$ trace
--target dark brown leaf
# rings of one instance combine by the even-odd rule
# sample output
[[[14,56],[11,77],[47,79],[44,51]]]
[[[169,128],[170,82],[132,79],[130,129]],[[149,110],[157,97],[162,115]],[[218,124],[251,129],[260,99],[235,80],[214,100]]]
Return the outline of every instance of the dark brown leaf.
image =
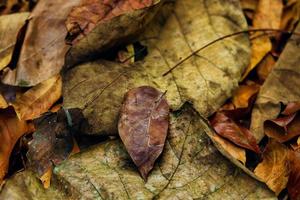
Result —
[[[300,153],[299,151],[297,152],[298,151],[291,153],[290,159],[291,163],[290,162],[291,168],[291,170],[287,187],[290,199],[293,200],[300,200]]]
[[[290,102],[292,103],[288,103],[286,107],[282,113],[280,114],[286,115],[290,115],[300,110],[300,102]]]
[[[237,145],[248,149],[253,151],[260,154],[260,150],[256,142],[256,140],[250,131],[246,128],[238,124],[221,112],[217,112],[211,121],[211,124],[217,133],[221,136],[231,141]]]
[[[146,180],[148,174],[153,167],[155,161],[162,152],[167,134],[169,119],[169,107],[163,93],[160,92],[154,88],[147,86],[142,86],[131,90],[126,94],[122,109],[121,110],[121,114],[118,126],[120,136],[124,144],[132,159],[138,168],[143,178]]]
[[[300,114],[298,113],[299,114],[294,114],[276,119],[274,120],[267,120],[264,124],[264,130],[266,135],[277,140],[279,142],[285,142],[295,137],[300,135]]]

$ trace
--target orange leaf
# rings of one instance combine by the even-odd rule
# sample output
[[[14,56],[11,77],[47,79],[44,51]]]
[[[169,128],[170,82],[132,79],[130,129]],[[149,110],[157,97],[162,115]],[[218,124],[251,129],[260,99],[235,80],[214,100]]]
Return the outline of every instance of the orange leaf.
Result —
[[[276,62],[275,61],[275,60],[271,54],[269,54],[265,56],[262,61],[258,64],[257,68],[257,72],[258,76],[261,81],[265,81],[268,75],[269,75],[273,68]]]
[[[288,148],[284,145],[279,143],[274,140],[271,139],[268,144],[264,152],[263,153],[263,161],[258,165],[254,171],[255,175],[262,179],[272,191],[274,191],[277,195],[287,186],[290,171],[289,164],[289,154],[290,152]]]
[[[7,172],[8,168],[10,155],[12,151],[14,146],[20,137],[27,133],[29,129],[27,123],[24,121],[19,120],[15,115],[5,114],[1,114],[0,117],[0,139],[1,143],[0,148],[0,184]]]
[[[296,152],[292,152],[290,157],[291,165],[291,172],[288,183],[287,187],[290,199],[293,200],[299,200],[300,198],[300,152],[294,151]]]
[[[45,81],[30,89],[22,95],[12,104],[18,116],[21,120],[29,120],[37,118],[42,114],[48,111],[55,102],[61,97],[62,89],[62,81],[61,77],[58,75],[54,77],[49,79],[50,80]]]
[[[253,21],[253,28],[255,29],[266,28],[279,29],[280,27],[281,18],[283,7],[283,5],[282,0],[260,0],[258,4],[256,12]],[[270,40],[268,36],[258,37],[257,36],[262,33],[256,33],[252,35],[256,39],[252,40],[252,55],[249,66],[247,68],[242,77],[243,81],[247,76],[257,65],[265,56],[267,53],[271,51],[272,47],[271,41]]]
[[[256,94],[257,94],[261,86],[255,83],[252,83],[248,85],[241,85],[235,93],[233,98],[232,101],[232,102],[235,106],[235,108],[246,108],[248,107],[250,98]]]
[[[217,133],[221,136],[231,141],[235,144],[241,147],[243,147],[253,151],[260,154],[260,150],[256,142],[256,140],[250,131],[244,127],[241,126],[236,123],[231,119],[224,114],[225,113],[217,112],[216,114],[211,121],[211,124]]]
[[[52,174],[52,167],[51,167],[40,177],[40,181],[41,180],[43,185],[45,189],[48,189],[50,187]]]
[[[4,109],[8,107],[8,105],[4,97],[0,94],[0,109]]]

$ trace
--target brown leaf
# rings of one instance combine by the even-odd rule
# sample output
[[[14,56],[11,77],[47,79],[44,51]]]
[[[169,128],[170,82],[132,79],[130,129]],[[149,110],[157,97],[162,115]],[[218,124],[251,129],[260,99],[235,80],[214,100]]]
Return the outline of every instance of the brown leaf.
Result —
[[[283,4],[282,0],[260,0],[258,4],[256,12],[254,16],[253,23],[253,28],[257,29],[268,28],[275,29],[279,29],[280,27],[281,17],[283,8]],[[252,35],[252,36],[256,39],[252,40],[252,55],[249,66],[246,70],[243,75],[242,79],[243,81],[246,77],[257,65],[272,48],[272,45],[270,40],[268,36],[259,37],[258,35],[262,33],[256,33]],[[272,10],[272,12],[269,11]]]
[[[235,93],[232,99],[232,103],[234,104],[235,108],[246,108],[249,106],[249,102],[250,98],[257,94],[261,86],[253,82],[252,82],[246,85],[241,85]]]
[[[293,114],[288,116],[282,117],[272,120],[268,120],[264,123],[264,127],[265,133],[268,136],[277,140],[277,141],[282,143],[288,141],[293,138],[300,135],[300,115],[299,113],[297,114]]]
[[[20,12],[24,12],[29,11],[29,4],[30,4],[28,0],[4,0],[4,2],[0,1],[0,15],[6,15],[11,13]]]
[[[299,22],[300,16],[300,1],[298,0],[289,0],[287,4],[284,8],[284,9],[281,22],[281,29],[288,31],[292,31],[297,23]]]
[[[15,14],[0,16],[0,70],[1,70],[7,66],[11,60],[13,52],[13,51],[19,30],[24,24],[29,14],[30,13],[17,13],[19,14]]]
[[[153,0],[144,0],[140,1],[134,0],[124,0],[118,1],[110,0],[106,1],[100,0],[82,0],[80,5],[73,8],[68,16],[66,21],[66,25],[68,30],[71,41],[68,42],[75,44],[81,39],[91,32],[97,25],[103,23],[121,15],[132,11],[149,7],[153,4]]]
[[[300,110],[300,102],[290,102],[292,103],[288,103],[284,110],[281,114],[286,115],[293,115],[291,114],[295,113]]]
[[[298,151],[294,151],[296,152],[292,152],[290,157],[291,165],[291,171],[287,187],[289,196],[291,200],[299,200],[300,198],[300,152]]]
[[[226,138],[235,144],[253,151],[257,153],[260,153],[260,149],[256,143],[256,139],[255,139],[250,131],[244,127],[236,123],[231,119],[221,112],[217,112],[211,121],[212,126],[219,135],[225,138]]]
[[[296,53],[300,51],[300,47],[299,45],[300,39],[299,35],[294,34],[289,41],[276,64],[274,68],[266,80],[261,88],[256,101],[252,112],[251,123],[251,131],[259,142],[264,136],[264,121],[271,119],[276,119],[280,113],[281,109],[282,103],[286,105],[290,102],[300,102],[300,94],[299,90],[300,86],[300,73],[299,75],[300,67],[300,54]],[[299,24],[294,32],[300,32],[300,26]]]
[[[127,92],[121,111],[120,119],[118,125],[119,134],[124,144],[132,159],[138,168],[143,178],[146,180],[149,173],[153,167],[155,161],[162,152],[167,134],[169,119],[169,107],[167,102],[163,96],[165,95],[154,88],[147,86],[140,86],[142,87],[135,88]]]
[[[267,54],[259,64],[258,63],[257,69],[257,73],[260,80],[261,81],[265,81],[268,76],[271,72],[275,64],[276,63],[274,58],[271,54]]]
[[[42,114],[48,111],[55,102],[61,97],[62,91],[62,80],[59,74],[35,86],[17,98],[15,102],[12,104],[19,118],[23,120],[29,120],[37,118]]]
[[[0,113],[0,139],[1,143],[0,148],[0,184],[7,172],[8,168],[10,155],[12,151],[14,146],[19,138],[29,131],[29,128],[26,122],[20,120],[13,114],[6,113],[2,113],[1,115]]]
[[[255,174],[259,177],[266,183],[268,187],[278,195],[286,186],[287,185],[290,171],[289,160],[289,149],[284,145],[279,143],[274,140],[271,139],[266,147],[265,151],[263,153],[263,161],[258,165],[254,171]]]
[[[32,86],[46,80],[59,73],[64,63],[64,57],[69,48],[64,42],[67,32],[65,25],[65,21],[68,14],[74,6],[78,5],[80,0],[65,1],[55,0],[48,1],[46,0],[41,0],[36,6],[34,10],[29,17],[30,19],[16,68],[16,69],[7,71],[2,80],[5,83],[10,85],[27,86]]]
[[[244,165],[246,164],[246,153],[245,149],[239,147],[235,145],[223,138],[216,134],[214,135],[212,135],[211,138],[214,142],[218,143],[224,150],[225,151],[231,156],[235,159],[239,161]]]
[[[2,95],[1,93],[0,95],[0,109],[4,109],[8,107],[8,105],[5,99]]]
[[[117,1],[113,0],[81,0],[79,5],[74,7],[68,16],[66,23],[68,34],[65,41],[69,44],[72,44],[72,48],[67,56],[67,64],[72,66],[83,60],[90,59],[94,59],[99,57],[99,54],[108,49],[137,39],[136,35],[142,31],[154,16],[161,6],[161,0],[121,0]]]

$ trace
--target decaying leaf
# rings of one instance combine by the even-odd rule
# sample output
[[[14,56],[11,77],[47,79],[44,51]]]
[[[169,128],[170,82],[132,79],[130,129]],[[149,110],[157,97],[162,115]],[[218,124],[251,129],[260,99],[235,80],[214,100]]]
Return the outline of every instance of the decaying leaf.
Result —
[[[249,130],[241,125],[238,124],[221,112],[217,112],[214,117],[210,120],[212,126],[219,135],[225,138],[226,138],[237,145],[253,151],[260,154],[260,150],[255,138]]]
[[[33,12],[29,16],[30,20],[27,29],[23,44],[21,49],[17,64],[16,69],[12,70],[7,70],[1,82],[11,85],[26,86],[32,86],[46,80],[59,73],[64,64],[65,55],[69,48],[64,42],[67,32],[65,25],[65,21],[69,12],[74,6],[78,5],[80,0],[64,1],[56,0],[46,1],[48,0],[43,0],[38,3]]]
[[[284,110],[281,114],[286,115],[291,115],[295,113],[300,110],[300,102],[291,102],[287,104]]]
[[[73,148],[73,138],[69,130],[68,126],[66,112],[65,114],[62,109],[59,113],[49,113],[36,120],[36,131],[33,135],[33,139],[29,142],[29,149],[27,153],[27,156],[29,163],[30,168],[38,174],[38,176],[42,178],[53,166],[59,163],[65,159],[69,156]]]
[[[298,113],[299,114],[294,114],[284,117],[279,118],[272,120],[267,120],[264,124],[264,130],[266,135],[282,143],[290,140],[295,137],[300,135],[300,114]]]
[[[54,179],[60,180],[56,186],[52,185],[49,189],[56,188],[62,188],[61,193],[67,192],[71,199],[126,199],[211,199],[275,199],[274,194],[263,185],[241,172],[237,172],[237,169],[219,153],[211,143],[205,132],[212,132],[205,120],[200,117],[196,111],[187,106],[180,111],[170,114],[170,125],[168,137],[162,156],[158,161],[150,174],[146,183],[142,179],[120,140],[110,140],[91,148],[87,151],[77,154],[64,162],[54,170]],[[22,194],[29,194],[34,190],[28,187],[26,183],[25,189],[17,181],[13,182],[10,181],[3,189],[0,198],[9,199],[21,188]],[[30,197],[43,195],[43,190],[28,196]],[[22,173],[18,176],[23,176]],[[45,197],[46,200],[50,198]]]
[[[24,121],[19,120],[14,114],[5,113],[1,113],[0,118],[0,139],[1,143],[0,148],[0,184],[7,172],[8,168],[10,155],[15,145],[19,138],[29,131],[29,128],[26,122]]]
[[[300,67],[300,55],[294,52],[300,52],[300,37],[294,34],[286,46],[275,66],[271,73],[266,80],[259,93],[252,113],[251,126],[251,131],[259,141],[263,138],[264,134],[263,126],[265,121],[269,119],[276,119],[280,113],[281,107],[281,103],[286,105],[291,102],[300,102],[300,90],[299,92],[300,84],[300,73],[299,75]],[[298,32],[300,31],[300,25],[298,25],[295,31]]]
[[[15,14],[0,16],[0,70],[1,70],[8,65],[11,60],[14,48],[18,33],[20,29],[24,24],[29,14],[30,13],[17,13],[19,14]]]
[[[245,85],[241,85],[235,93],[232,99],[232,103],[234,104],[235,108],[246,108],[249,106],[249,102],[251,98],[252,97],[257,94],[261,86],[253,82],[249,82],[251,83]]]
[[[254,14],[253,24],[253,28],[258,29],[268,28],[271,29],[279,29],[280,27],[281,17],[283,8],[283,4],[282,0],[260,0],[258,3],[255,15]],[[252,35],[255,39],[251,40],[252,46],[252,55],[250,63],[243,75],[242,80],[246,78],[246,77],[257,65],[272,48],[272,44],[268,36],[258,36],[262,33],[257,32]],[[269,11],[272,10],[272,12]]]
[[[289,149],[285,146],[271,139],[266,147],[265,151],[263,153],[263,161],[258,165],[254,171],[254,173],[264,181],[272,191],[274,191],[277,195],[284,189],[285,189],[288,182],[290,172],[289,159]]]
[[[117,1],[89,0],[82,0],[62,1],[58,0],[47,1],[39,1],[31,15],[24,41],[20,53],[17,64],[16,69],[12,70],[7,70],[2,80],[5,84],[24,86],[32,86],[46,80],[60,72],[64,64],[68,66],[80,61],[90,58],[108,48],[119,44],[126,39],[131,39],[139,31],[143,28],[154,15],[158,7],[159,1],[148,1],[144,2],[128,0]],[[74,39],[77,38],[76,45],[72,42],[72,48],[64,42],[66,37]],[[68,54],[65,62],[65,58],[67,51]],[[155,11],[149,11],[152,7]]]
[[[154,88],[147,86],[144,86],[132,89],[126,93],[121,112],[120,121],[119,119],[118,128],[119,134],[129,154],[138,168],[143,178],[146,180],[148,174],[153,167],[156,160],[162,152],[167,134],[169,122],[169,107],[167,102],[164,97],[164,94]]]
[[[148,48],[148,55],[141,61],[137,62],[133,65],[126,65],[100,60],[90,63],[86,63],[69,70],[64,78],[64,107],[69,108],[81,108],[91,127],[89,134],[117,134],[118,115],[124,95],[130,89],[144,85],[148,85],[156,88],[160,91],[167,91],[166,98],[172,110],[177,110],[187,101],[191,102],[197,110],[205,116],[210,115],[218,109],[237,87],[242,72],[248,64],[249,52],[249,43],[247,35],[240,35],[210,46],[187,60],[166,76],[161,76],[172,67],[195,51],[219,37],[248,28],[240,7],[238,1],[207,1],[177,0],[169,18],[159,15],[147,29],[143,35],[142,44]],[[162,22],[167,18],[166,23]],[[214,17],[216,15],[221,17]]]
[[[300,198],[300,152],[298,151],[296,151],[291,153],[291,171],[287,187],[290,199],[293,200],[299,200]]]
[[[15,102],[13,103],[12,104],[19,118],[23,120],[29,120],[34,119],[40,117],[40,115],[48,111],[55,102],[61,97],[62,91],[62,79],[59,74],[35,86],[17,98]]]

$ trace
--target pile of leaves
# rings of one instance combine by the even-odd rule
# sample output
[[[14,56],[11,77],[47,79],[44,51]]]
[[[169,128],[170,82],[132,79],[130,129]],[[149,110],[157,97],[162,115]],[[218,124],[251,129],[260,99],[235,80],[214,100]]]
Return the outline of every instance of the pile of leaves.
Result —
[[[0,93],[0,199],[103,199],[222,199],[289,198],[293,200],[300,199],[300,68],[300,57],[297,53],[300,49],[300,3],[296,0],[235,0],[231,1],[155,0],[122,0],[118,1],[90,0],[78,0],[66,1],[54,0],[24,1],[0,1],[0,63],[1,76]]]

